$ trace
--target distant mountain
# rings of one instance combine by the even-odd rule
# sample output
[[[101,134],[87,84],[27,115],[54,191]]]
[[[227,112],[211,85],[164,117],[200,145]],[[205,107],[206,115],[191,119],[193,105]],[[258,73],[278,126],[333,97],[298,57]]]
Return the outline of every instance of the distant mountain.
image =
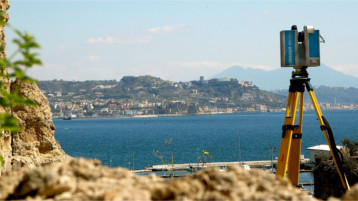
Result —
[[[287,89],[289,85],[289,82],[293,68],[281,68],[276,70],[268,71],[257,69],[248,68],[244,68],[239,66],[233,66],[212,77],[215,78],[229,77],[241,80],[252,81],[254,85],[258,86],[261,89],[268,90]],[[308,68],[309,77],[311,78],[311,84],[314,86],[345,87],[353,87],[358,88],[358,77],[347,75],[333,69],[323,64],[321,67],[316,67]]]
[[[314,87],[314,91],[317,98],[320,103],[334,103],[353,104],[358,104],[358,88],[348,87],[334,87],[320,86],[318,87]],[[279,94],[287,97],[288,93],[288,89],[283,89],[281,90],[274,90],[273,93]],[[306,94],[305,98],[305,102],[309,99],[311,99]]]

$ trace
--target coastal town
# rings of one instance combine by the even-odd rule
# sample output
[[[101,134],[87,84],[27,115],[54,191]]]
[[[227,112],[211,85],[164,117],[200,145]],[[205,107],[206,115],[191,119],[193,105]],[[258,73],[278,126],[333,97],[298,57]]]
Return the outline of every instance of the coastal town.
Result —
[[[241,81],[231,78],[225,78],[206,80],[202,76],[198,81],[180,82],[165,81],[155,77],[147,76],[133,77],[127,76],[122,78],[120,82],[114,80],[108,81],[98,81],[72,82],[59,80],[40,82],[39,87],[48,98],[52,112],[53,118],[104,118],[139,117],[169,115],[189,115],[212,114],[228,113],[251,112],[284,112],[286,109],[286,97],[260,90],[250,81]],[[322,102],[320,105],[322,109],[327,110],[358,109],[358,104],[330,103]],[[304,106],[304,110],[314,110],[313,106],[310,101],[305,101]]]

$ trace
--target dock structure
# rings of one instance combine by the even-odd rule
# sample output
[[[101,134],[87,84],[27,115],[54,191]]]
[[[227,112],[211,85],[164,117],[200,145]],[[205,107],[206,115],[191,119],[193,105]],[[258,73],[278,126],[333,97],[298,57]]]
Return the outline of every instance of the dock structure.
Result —
[[[254,168],[263,168],[271,165],[271,161],[273,164],[277,164],[277,160],[272,160],[274,161],[268,160],[262,160],[260,161],[244,161],[238,162],[240,161],[230,162],[220,162],[200,163],[194,163],[174,164],[154,165],[153,166],[141,171],[141,172],[150,171],[174,171],[187,170],[191,168],[213,167],[224,168],[231,166],[240,166]],[[308,163],[310,159],[303,159],[302,158],[301,163]]]
[[[161,175],[159,176],[165,179],[180,178],[189,175],[198,170],[212,167],[216,167],[223,170],[230,166],[240,166],[244,168],[250,170],[248,169],[255,168],[264,169],[271,172],[271,160],[263,160],[259,161],[246,161],[238,162],[240,161],[232,162],[222,162],[200,163],[194,163],[176,164],[154,165],[143,170],[132,170],[133,173],[142,173],[149,174],[158,171],[168,171],[166,172],[175,171],[188,171],[188,173],[180,174]],[[315,182],[305,182],[298,185],[305,186],[313,186]],[[302,159],[300,164],[306,164],[311,161],[308,159]],[[300,170],[300,172],[312,172],[312,170]],[[277,164],[277,160],[273,160],[273,164]]]

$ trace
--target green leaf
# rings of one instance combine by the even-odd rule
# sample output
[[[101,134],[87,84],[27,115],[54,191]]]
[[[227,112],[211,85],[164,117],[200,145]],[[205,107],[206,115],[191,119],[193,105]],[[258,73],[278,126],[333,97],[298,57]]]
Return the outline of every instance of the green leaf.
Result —
[[[4,21],[4,18],[6,14],[6,12],[2,10],[0,10],[0,26],[5,26],[6,25],[6,21]]]
[[[0,171],[4,169],[5,161],[2,154],[1,153],[0,151]]]
[[[7,68],[10,66],[11,66],[11,65],[7,59],[5,58],[0,58],[0,70]]]
[[[13,135],[21,130],[20,120],[15,117],[7,112],[6,111],[10,111],[13,107],[22,105],[29,106],[36,106],[35,101],[21,96],[18,92],[18,88],[12,91],[13,92],[8,92],[7,88],[7,84],[2,80],[10,80],[17,79],[20,83],[25,81],[27,82],[36,83],[36,81],[28,76],[25,72],[27,68],[30,68],[36,65],[42,65],[42,61],[38,58],[39,54],[32,52],[35,48],[36,49],[40,48],[40,45],[36,42],[35,37],[25,32],[22,32],[14,28],[10,25],[4,20],[6,13],[5,11],[0,11],[0,26],[7,26],[10,30],[14,31],[17,37],[11,41],[17,46],[17,50],[9,58],[0,58],[0,105],[5,109],[4,113],[0,113],[0,138],[2,134],[1,131],[5,130],[10,131]],[[0,171],[4,165],[4,161],[3,157],[0,152]],[[13,62],[11,60],[17,56],[21,58]],[[5,47],[0,45],[0,51],[4,51]],[[9,69],[8,73],[4,70],[8,68]]]
[[[1,130],[7,130],[14,134],[19,133],[17,132],[21,131],[21,128],[19,120],[15,117],[7,113],[3,113],[1,114],[0,115],[0,122]]]
[[[0,105],[4,107],[8,107],[9,108],[17,106],[36,106],[36,103],[32,100],[18,95],[17,89],[15,89],[13,93],[9,93],[6,89],[0,89],[0,95],[1,93],[2,97],[0,97]]]

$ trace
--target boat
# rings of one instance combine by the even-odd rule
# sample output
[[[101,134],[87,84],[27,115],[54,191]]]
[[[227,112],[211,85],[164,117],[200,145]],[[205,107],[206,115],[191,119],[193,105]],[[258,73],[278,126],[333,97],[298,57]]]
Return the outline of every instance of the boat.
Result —
[[[71,120],[72,117],[70,116],[66,116],[62,119],[65,120]]]

